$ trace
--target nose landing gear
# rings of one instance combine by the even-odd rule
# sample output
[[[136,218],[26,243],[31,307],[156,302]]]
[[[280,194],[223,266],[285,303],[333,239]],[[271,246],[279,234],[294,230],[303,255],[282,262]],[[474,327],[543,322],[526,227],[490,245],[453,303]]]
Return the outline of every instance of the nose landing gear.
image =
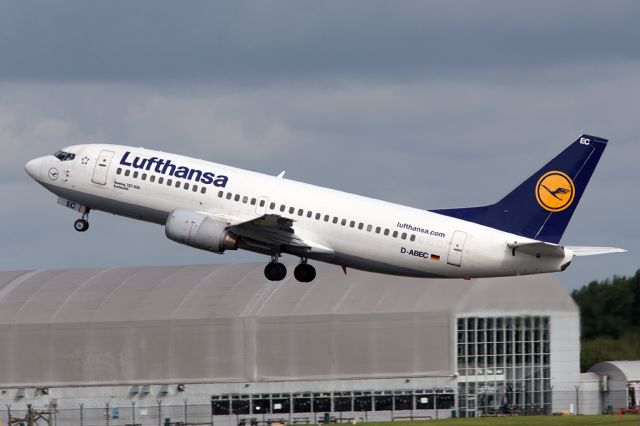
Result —
[[[85,232],[89,229],[89,225],[88,218],[89,211],[87,208],[87,211],[83,214],[82,218],[75,221],[74,224],[74,229],[79,232]]]

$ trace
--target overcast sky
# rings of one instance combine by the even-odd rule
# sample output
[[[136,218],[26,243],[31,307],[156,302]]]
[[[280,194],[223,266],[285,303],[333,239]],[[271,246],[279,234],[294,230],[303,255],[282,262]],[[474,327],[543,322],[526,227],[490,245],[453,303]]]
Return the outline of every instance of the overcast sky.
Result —
[[[0,1],[0,194],[2,202],[0,229],[0,269],[15,269],[266,261],[264,256],[234,252],[220,256],[181,246],[165,239],[163,228],[97,212],[91,214],[91,231],[81,235],[72,229],[75,213],[56,204],[56,198],[30,179],[23,171],[25,161],[69,145],[84,143],[115,143],[161,149],[273,174],[286,169],[289,178],[427,209],[481,205],[498,200],[584,132],[611,140],[563,240],[565,244],[624,246],[631,253],[577,259],[558,277],[568,289],[615,274],[632,274],[640,267],[638,225],[640,169],[639,119],[640,107],[640,3],[636,1],[437,2],[419,1],[160,2]]]

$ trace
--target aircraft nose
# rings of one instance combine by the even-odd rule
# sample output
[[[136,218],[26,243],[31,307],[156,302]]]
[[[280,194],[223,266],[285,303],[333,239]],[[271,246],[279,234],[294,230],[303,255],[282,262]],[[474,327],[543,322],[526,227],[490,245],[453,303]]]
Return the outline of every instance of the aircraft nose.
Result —
[[[34,179],[37,180],[40,178],[42,162],[40,158],[36,158],[36,159],[31,160],[25,164],[25,169],[26,173]]]

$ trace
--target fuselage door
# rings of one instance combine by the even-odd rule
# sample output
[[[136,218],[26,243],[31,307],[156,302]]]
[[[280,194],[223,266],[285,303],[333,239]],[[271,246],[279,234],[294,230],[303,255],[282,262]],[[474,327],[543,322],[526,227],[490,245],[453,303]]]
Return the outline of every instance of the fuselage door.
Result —
[[[460,231],[455,231],[452,238],[447,261],[448,264],[456,266],[461,266],[461,262],[463,251],[464,245],[468,235],[466,232]]]
[[[93,177],[91,182],[102,185],[106,185],[108,171],[114,155],[114,151],[104,150],[100,152],[100,153],[94,169]]]

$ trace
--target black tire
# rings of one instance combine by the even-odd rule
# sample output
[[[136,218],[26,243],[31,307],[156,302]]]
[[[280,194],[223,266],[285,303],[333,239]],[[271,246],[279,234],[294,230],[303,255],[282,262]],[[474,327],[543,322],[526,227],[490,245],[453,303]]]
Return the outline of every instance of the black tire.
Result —
[[[264,270],[265,277],[270,281],[280,281],[284,279],[287,274],[287,270],[284,264],[277,262],[272,262],[267,264]]]
[[[89,228],[89,222],[83,219],[79,219],[74,222],[74,227],[76,231],[81,232],[86,232]]]
[[[294,276],[296,280],[303,283],[307,283],[313,281],[316,276],[316,272],[315,268],[311,265],[307,264],[299,264],[294,271]]]

